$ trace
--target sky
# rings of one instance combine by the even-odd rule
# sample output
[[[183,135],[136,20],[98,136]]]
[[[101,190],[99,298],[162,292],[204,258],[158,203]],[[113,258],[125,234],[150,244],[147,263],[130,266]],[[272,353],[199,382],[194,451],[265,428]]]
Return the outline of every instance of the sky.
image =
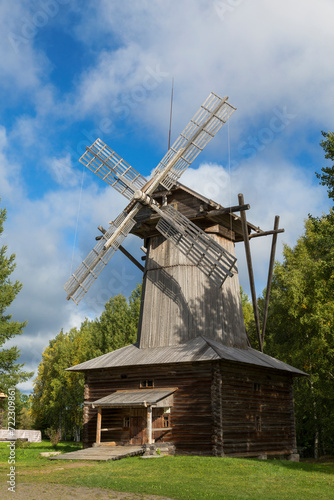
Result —
[[[0,187],[1,207],[7,208],[7,219],[0,243],[8,245],[8,253],[15,253],[17,266],[11,278],[23,282],[23,288],[9,309],[16,321],[29,321],[23,333],[8,345],[18,345],[26,370],[36,371],[44,349],[59,332],[80,325],[84,319],[99,316],[110,296],[121,293],[128,297],[142,277],[141,272],[118,251],[78,307],[67,300],[63,285],[95,244],[98,224],[107,226],[127,204],[127,200],[79,163],[78,158],[98,136],[144,177],[148,177],[167,151],[172,78],[174,82],[173,116],[171,133],[173,143],[211,91],[226,97],[237,110],[182,177],[181,182],[225,206],[237,205],[239,192],[252,207],[247,213],[248,220],[266,230],[272,229],[275,215],[280,215],[280,226],[286,231],[278,237],[277,259],[283,261],[283,244],[293,246],[304,231],[304,222],[310,212],[314,217],[328,212],[330,204],[326,190],[314,176],[327,164],[320,144],[322,131],[334,130],[333,0],[283,0],[279,2],[234,0],[125,0],[121,2],[110,0],[79,1],[75,0],[1,0],[0,5]],[[257,295],[266,287],[271,237],[251,240]],[[240,284],[250,293],[243,244],[237,244]],[[123,245],[137,258],[141,257],[141,240],[130,235]],[[32,379],[18,387],[28,393],[34,384]]]

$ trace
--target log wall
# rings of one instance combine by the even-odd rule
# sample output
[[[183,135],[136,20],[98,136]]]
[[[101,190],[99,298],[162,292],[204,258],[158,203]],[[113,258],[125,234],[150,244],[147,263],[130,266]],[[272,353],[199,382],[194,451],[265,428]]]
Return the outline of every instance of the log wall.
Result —
[[[176,452],[222,456],[235,456],[278,455],[296,453],[292,382],[291,376],[274,370],[258,368],[246,365],[216,361],[210,362],[175,364],[164,366],[139,367],[108,369],[86,373],[85,402],[92,402],[108,395],[116,390],[139,389],[141,380],[146,379],[154,380],[154,388],[179,387],[173,397],[173,405],[169,414],[164,413],[164,409],[153,409],[153,429],[162,429],[167,415],[169,429],[152,432],[156,442],[172,442],[176,447]],[[102,441],[115,441],[121,444],[129,443],[138,444],[146,442],[146,409],[102,409],[102,428],[110,428],[114,430],[102,431]],[[84,414],[84,447],[92,446],[96,439],[97,410],[85,405]],[[140,426],[137,437],[124,426],[124,417],[136,418],[136,425]]]
[[[263,454],[272,455],[296,453],[295,429],[293,403],[292,377],[287,374],[280,374],[273,370],[258,369],[254,367],[248,367],[221,363],[222,391],[223,446],[225,456],[251,456]]]
[[[135,367],[120,369],[107,369],[86,373],[85,396],[85,402],[92,402],[104,397],[117,390],[140,389],[140,380],[149,379],[154,381],[154,388],[163,388],[174,387],[178,388],[173,397],[173,406],[169,415],[169,425],[173,430],[153,432],[153,437],[159,442],[173,442],[180,453],[210,454],[212,446],[211,382],[212,374],[212,368],[210,363],[201,363],[189,364],[173,364],[166,366]],[[121,427],[119,431],[102,432],[102,442],[108,440],[120,442],[125,442],[129,435],[129,431],[123,428],[123,417],[130,414],[128,409],[102,409],[102,428]],[[86,405],[84,412],[84,447],[92,446],[96,439],[97,410]],[[163,427],[163,417],[166,416],[161,409],[153,409],[153,429]]]

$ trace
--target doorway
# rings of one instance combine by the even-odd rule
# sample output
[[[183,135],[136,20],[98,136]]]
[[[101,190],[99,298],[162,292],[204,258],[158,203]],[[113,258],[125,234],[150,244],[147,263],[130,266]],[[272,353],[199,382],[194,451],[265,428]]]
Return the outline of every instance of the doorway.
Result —
[[[140,445],[145,443],[146,433],[146,424],[145,411],[137,410],[135,415],[130,417],[130,444],[135,445]]]

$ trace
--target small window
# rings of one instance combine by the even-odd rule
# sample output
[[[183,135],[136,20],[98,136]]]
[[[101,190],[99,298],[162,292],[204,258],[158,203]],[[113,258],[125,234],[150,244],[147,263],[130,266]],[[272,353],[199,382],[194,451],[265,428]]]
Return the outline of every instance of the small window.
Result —
[[[258,383],[254,383],[254,392],[260,392],[261,389],[261,385]]]
[[[120,378],[122,379],[126,379],[127,378],[127,374],[121,374]]]
[[[123,424],[123,425],[125,428],[129,428],[130,426],[130,418],[131,417],[128,416],[124,417]]]
[[[143,388],[149,388],[154,387],[154,383],[153,380],[142,380],[140,386]]]
[[[163,426],[165,428],[169,427],[169,415],[164,415]]]

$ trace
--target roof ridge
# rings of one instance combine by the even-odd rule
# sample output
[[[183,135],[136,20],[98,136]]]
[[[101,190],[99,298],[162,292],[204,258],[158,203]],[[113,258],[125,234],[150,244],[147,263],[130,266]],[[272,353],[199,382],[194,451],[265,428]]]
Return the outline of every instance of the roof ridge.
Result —
[[[221,353],[220,353],[216,347],[217,346],[212,345],[212,344],[209,339],[202,335],[200,335],[200,336],[219,357],[221,360],[222,358]]]

